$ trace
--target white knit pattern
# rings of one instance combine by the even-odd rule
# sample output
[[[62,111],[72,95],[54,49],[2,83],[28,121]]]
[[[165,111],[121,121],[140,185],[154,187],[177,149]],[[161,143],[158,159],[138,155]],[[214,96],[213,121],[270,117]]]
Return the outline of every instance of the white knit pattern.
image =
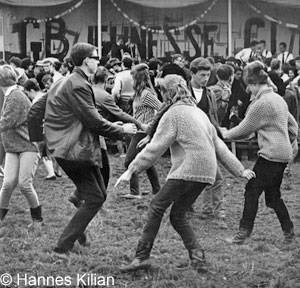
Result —
[[[258,136],[258,144],[259,148],[258,155],[270,161],[287,163],[292,157],[292,150],[291,141],[297,137],[298,130],[298,126],[296,121],[290,113],[289,113],[287,105],[283,98],[279,95],[273,92],[273,90],[269,88],[265,88],[260,91],[251,105],[250,105],[245,118],[239,125],[224,133],[224,137],[227,139],[242,139],[248,136],[253,132],[257,132]]]
[[[204,112],[195,106],[178,102],[169,109],[162,117],[152,140],[137,156],[128,168],[134,172],[139,172],[148,168],[170,147],[172,166],[168,175],[167,179],[178,179],[212,184],[214,183],[217,169],[217,158],[231,172],[237,176],[241,176],[243,170],[243,166],[229,150],[225,144],[218,138],[215,129]]]

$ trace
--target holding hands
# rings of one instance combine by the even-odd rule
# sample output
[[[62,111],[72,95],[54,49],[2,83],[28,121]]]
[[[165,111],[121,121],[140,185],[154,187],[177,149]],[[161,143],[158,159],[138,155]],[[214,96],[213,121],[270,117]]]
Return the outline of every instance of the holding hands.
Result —
[[[127,124],[123,124],[122,126],[124,130],[124,133],[127,134],[131,134],[133,135],[137,133],[137,128],[135,124],[129,123],[125,123]]]
[[[252,178],[256,178],[256,176],[255,172],[249,169],[245,169],[242,174],[242,177],[248,180],[251,180]]]

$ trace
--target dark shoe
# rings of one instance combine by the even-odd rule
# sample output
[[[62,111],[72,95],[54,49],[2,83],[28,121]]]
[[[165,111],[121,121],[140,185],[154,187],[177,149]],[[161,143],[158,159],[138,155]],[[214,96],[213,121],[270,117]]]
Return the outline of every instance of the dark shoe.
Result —
[[[71,195],[68,199],[68,201],[72,203],[76,208],[78,208],[82,205],[83,201],[79,199],[76,195],[72,194],[74,195]]]
[[[152,242],[145,242],[139,241],[137,247],[135,257],[135,259],[149,259],[153,244]]]
[[[208,272],[208,265],[205,258],[205,254],[203,249],[192,249],[188,251],[191,262],[191,266],[195,269],[200,273],[204,273]]]
[[[57,247],[56,246],[53,250],[53,251],[56,255],[57,256],[60,258],[64,258],[63,259],[67,258],[67,256],[69,256],[71,250],[69,249],[64,249]]]
[[[295,235],[293,227],[289,232],[284,232],[284,244],[288,244],[292,243],[295,238]]]
[[[4,208],[0,208],[0,219],[1,221],[4,220],[5,217],[8,211],[8,209]]]
[[[240,228],[238,232],[231,238],[227,238],[226,241],[227,242],[231,244],[243,244],[245,240],[249,237],[250,237],[251,232],[250,231],[246,229]]]
[[[136,271],[142,269],[149,269],[152,265],[152,264],[149,258],[144,260],[138,259],[140,258],[135,258],[130,264],[120,267],[120,271],[123,272],[129,272]]]
[[[32,220],[36,222],[43,222],[41,205],[35,208],[30,208],[30,212],[31,214]]]
[[[89,244],[91,243],[87,241],[87,237],[85,233],[82,233],[77,239],[78,242],[81,246],[86,247],[90,247],[91,244]]]

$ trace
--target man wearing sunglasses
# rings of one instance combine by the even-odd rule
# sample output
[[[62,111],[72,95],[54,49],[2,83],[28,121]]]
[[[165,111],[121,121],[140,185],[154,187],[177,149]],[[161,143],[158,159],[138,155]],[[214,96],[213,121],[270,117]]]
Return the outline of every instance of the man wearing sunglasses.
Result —
[[[79,196],[84,202],[78,209],[63,232],[54,250],[57,253],[68,253],[72,248],[76,240],[82,245],[86,245],[86,237],[84,232],[89,223],[97,213],[106,199],[106,190],[100,170],[102,166],[100,145],[99,140],[99,135],[115,139],[123,139],[125,134],[135,134],[137,127],[133,124],[125,124],[121,126],[112,123],[104,119],[98,112],[95,105],[95,97],[89,79],[96,72],[99,61],[96,48],[88,43],[77,43],[71,50],[71,58],[75,66],[73,73],[69,76],[55,83],[48,93],[45,111],[45,119],[44,126],[48,147],[59,164],[75,185]]]

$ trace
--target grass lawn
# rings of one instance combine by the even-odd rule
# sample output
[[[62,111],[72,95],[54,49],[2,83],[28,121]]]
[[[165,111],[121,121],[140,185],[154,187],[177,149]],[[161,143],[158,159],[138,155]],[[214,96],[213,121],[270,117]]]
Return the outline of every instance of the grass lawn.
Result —
[[[295,242],[287,246],[282,243],[283,238],[279,222],[273,212],[265,206],[264,197],[261,197],[256,224],[251,238],[243,245],[237,246],[228,244],[223,240],[237,231],[243,203],[244,180],[234,178],[226,172],[225,199],[228,229],[223,231],[210,220],[200,220],[199,215],[201,204],[201,196],[197,201],[195,207],[196,213],[189,218],[206,252],[206,256],[212,267],[210,274],[200,274],[190,268],[180,270],[176,269],[176,264],[187,259],[187,254],[179,237],[170,225],[167,211],[153,249],[152,255],[156,264],[153,269],[124,275],[117,270],[119,266],[133,259],[136,245],[146,219],[147,207],[151,199],[151,193],[142,200],[126,200],[117,196],[128,191],[128,187],[123,187],[113,190],[113,185],[123,170],[122,159],[111,155],[111,179],[105,208],[110,210],[108,215],[98,214],[88,227],[88,235],[92,247],[83,248],[76,244],[69,257],[61,258],[51,252],[60,234],[76,210],[66,199],[73,192],[74,186],[66,176],[55,181],[44,181],[45,171],[41,164],[35,179],[35,186],[43,207],[45,226],[41,228],[31,229],[26,228],[31,221],[29,210],[26,202],[18,190],[12,196],[10,210],[5,220],[5,227],[0,236],[0,274],[11,273],[14,283],[9,287],[25,287],[25,275],[31,281],[27,287],[47,287],[33,283],[37,276],[49,277],[48,287],[52,287],[50,276],[64,278],[64,284],[56,281],[56,287],[76,287],[77,274],[81,276],[87,273],[80,287],[105,287],[150,288],[217,287],[293,288],[300,287],[300,173],[300,162],[293,165],[293,190],[281,190],[294,222],[297,238]],[[163,158],[156,165],[163,183],[170,167],[169,158]],[[150,190],[150,184],[143,173],[140,180],[143,191]],[[246,167],[252,167],[253,162],[244,162]],[[114,287],[112,281],[105,280],[109,276],[114,277]],[[19,275],[19,286],[16,284]],[[72,285],[68,280],[73,279]]]

